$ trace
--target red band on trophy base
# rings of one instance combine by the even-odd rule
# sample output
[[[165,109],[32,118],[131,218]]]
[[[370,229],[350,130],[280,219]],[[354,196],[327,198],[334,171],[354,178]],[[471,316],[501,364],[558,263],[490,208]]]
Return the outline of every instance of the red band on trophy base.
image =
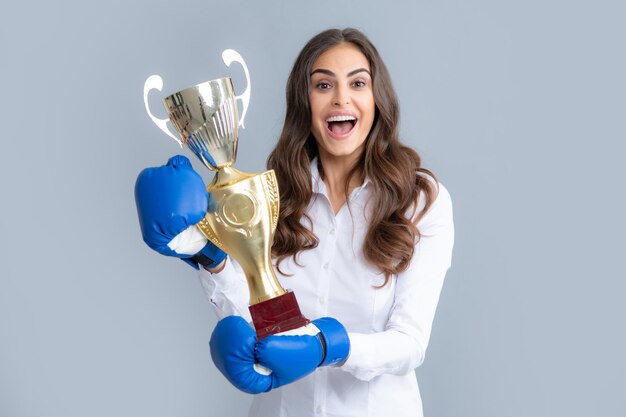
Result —
[[[262,339],[267,336],[301,327],[306,325],[311,322],[307,318],[303,316],[300,310],[294,293],[289,291],[284,294],[275,298],[250,306],[249,308],[258,339]]]

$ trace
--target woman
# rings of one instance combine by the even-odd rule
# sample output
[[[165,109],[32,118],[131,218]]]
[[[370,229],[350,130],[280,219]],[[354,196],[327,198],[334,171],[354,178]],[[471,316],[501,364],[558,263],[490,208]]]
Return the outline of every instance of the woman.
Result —
[[[148,244],[166,254],[189,258],[204,265],[199,278],[220,319],[211,339],[212,358],[222,373],[239,389],[256,394],[251,409],[251,416],[422,416],[421,401],[414,371],[424,359],[436,307],[446,271],[450,265],[453,242],[452,208],[449,194],[420,163],[419,155],[398,141],[398,104],[387,69],[372,43],[357,29],[326,30],[310,40],[297,58],[287,84],[287,112],[281,136],[267,163],[276,172],[281,193],[281,211],[272,249],[282,286],[294,290],[304,316],[315,319],[312,325],[291,334],[271,336],[258,343],[249,322],[247,285],[240,267],[200,238],[194,247],[179,243],[195,239],[167,239],[156,245],[144,236]],[[171,237],[203,218],[202,201],[196,214],[170,230]],[[180,168],[190,177],[188,162],[174,161],[169,167]],[[138,204],[141,218],[141,173],[138,183]],[[255,360],[273,371],[269,376],[255,364]]]

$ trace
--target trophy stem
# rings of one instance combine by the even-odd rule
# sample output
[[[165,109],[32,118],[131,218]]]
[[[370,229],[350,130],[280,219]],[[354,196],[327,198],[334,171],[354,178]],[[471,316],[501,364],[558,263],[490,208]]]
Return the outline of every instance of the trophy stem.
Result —
[[[231,166],[226,166],[219,169],[216,173],[213,179],[207,188],[209,192],[215,188],[228,186],[246,179],[254,177],[259,174],[251,174],[240,171],[236,169]]]
[[[242,259],[240,264],[245,273],[248,285],[250,296],[249,304],[254,305],[285,294],[286,292],[279,282],[274,272],[269,259],[265,259],[265,262],[257,258],[255,259]]]

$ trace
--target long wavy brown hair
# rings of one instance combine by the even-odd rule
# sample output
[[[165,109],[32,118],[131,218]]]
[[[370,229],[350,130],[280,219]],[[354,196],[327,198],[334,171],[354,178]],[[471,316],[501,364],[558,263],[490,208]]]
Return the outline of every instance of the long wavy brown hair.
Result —
[[[310,74],[314,63],[323,52],[340,43],[348,42],[359,48],[369,62],[372,77],[375,106],[375,116],[373,126],[366,140],[364,149],[357,163],[346,178],[345,192],[348,197],[350,180],[355,176],[361,179],[369,178],[373,189],[372,198],[368,203],[370,224],[362,248],[366,261],[379,268],[385,276],[384,285],[388,283],[391,276],[405,270],[409,264],[420,236],[417,223],[431,205],[437,192],[432,172],[422,168],[418,153],[400,143],[398,128],[399,124],[399,105],[388,71],[377,50],[364,34],[353,28],[327,30],[315,36],[305,45],[295,62],[287,82],[286,93],[286,114],[283,129],[276,146],[268,158],[267,167],[276,171],[280,192],[280,215],[272,249],[279,271],[281,262],[291,255],[297,263],[297,255],[304,250],[315,248],[320,241],[311,229],[312,223],[306,212],[312,196],[311,162],[319,153],[315,139],[311,132],[311,110],[309,102]],[[425,205],[417,214],[417,203],[420,191],[424,191]],[[320,165],[320,174],[323,180],[323,167]]]

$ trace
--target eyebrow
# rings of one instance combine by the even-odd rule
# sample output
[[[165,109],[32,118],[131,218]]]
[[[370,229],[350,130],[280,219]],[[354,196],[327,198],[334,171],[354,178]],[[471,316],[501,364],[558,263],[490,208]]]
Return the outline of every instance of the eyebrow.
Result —
[[[311,72],[311,76],[315,74],[316,73],[320,73],[325,74],[329,76],[335,77],[336,75],[335,73],[327,69],[319,68],[317,69],[316,69]],[[365,68],[358,68],[348,73],[347,76],[350,77],[356,74],[361,72],[365,72],[371,76],[371,75],[370,71]]]

